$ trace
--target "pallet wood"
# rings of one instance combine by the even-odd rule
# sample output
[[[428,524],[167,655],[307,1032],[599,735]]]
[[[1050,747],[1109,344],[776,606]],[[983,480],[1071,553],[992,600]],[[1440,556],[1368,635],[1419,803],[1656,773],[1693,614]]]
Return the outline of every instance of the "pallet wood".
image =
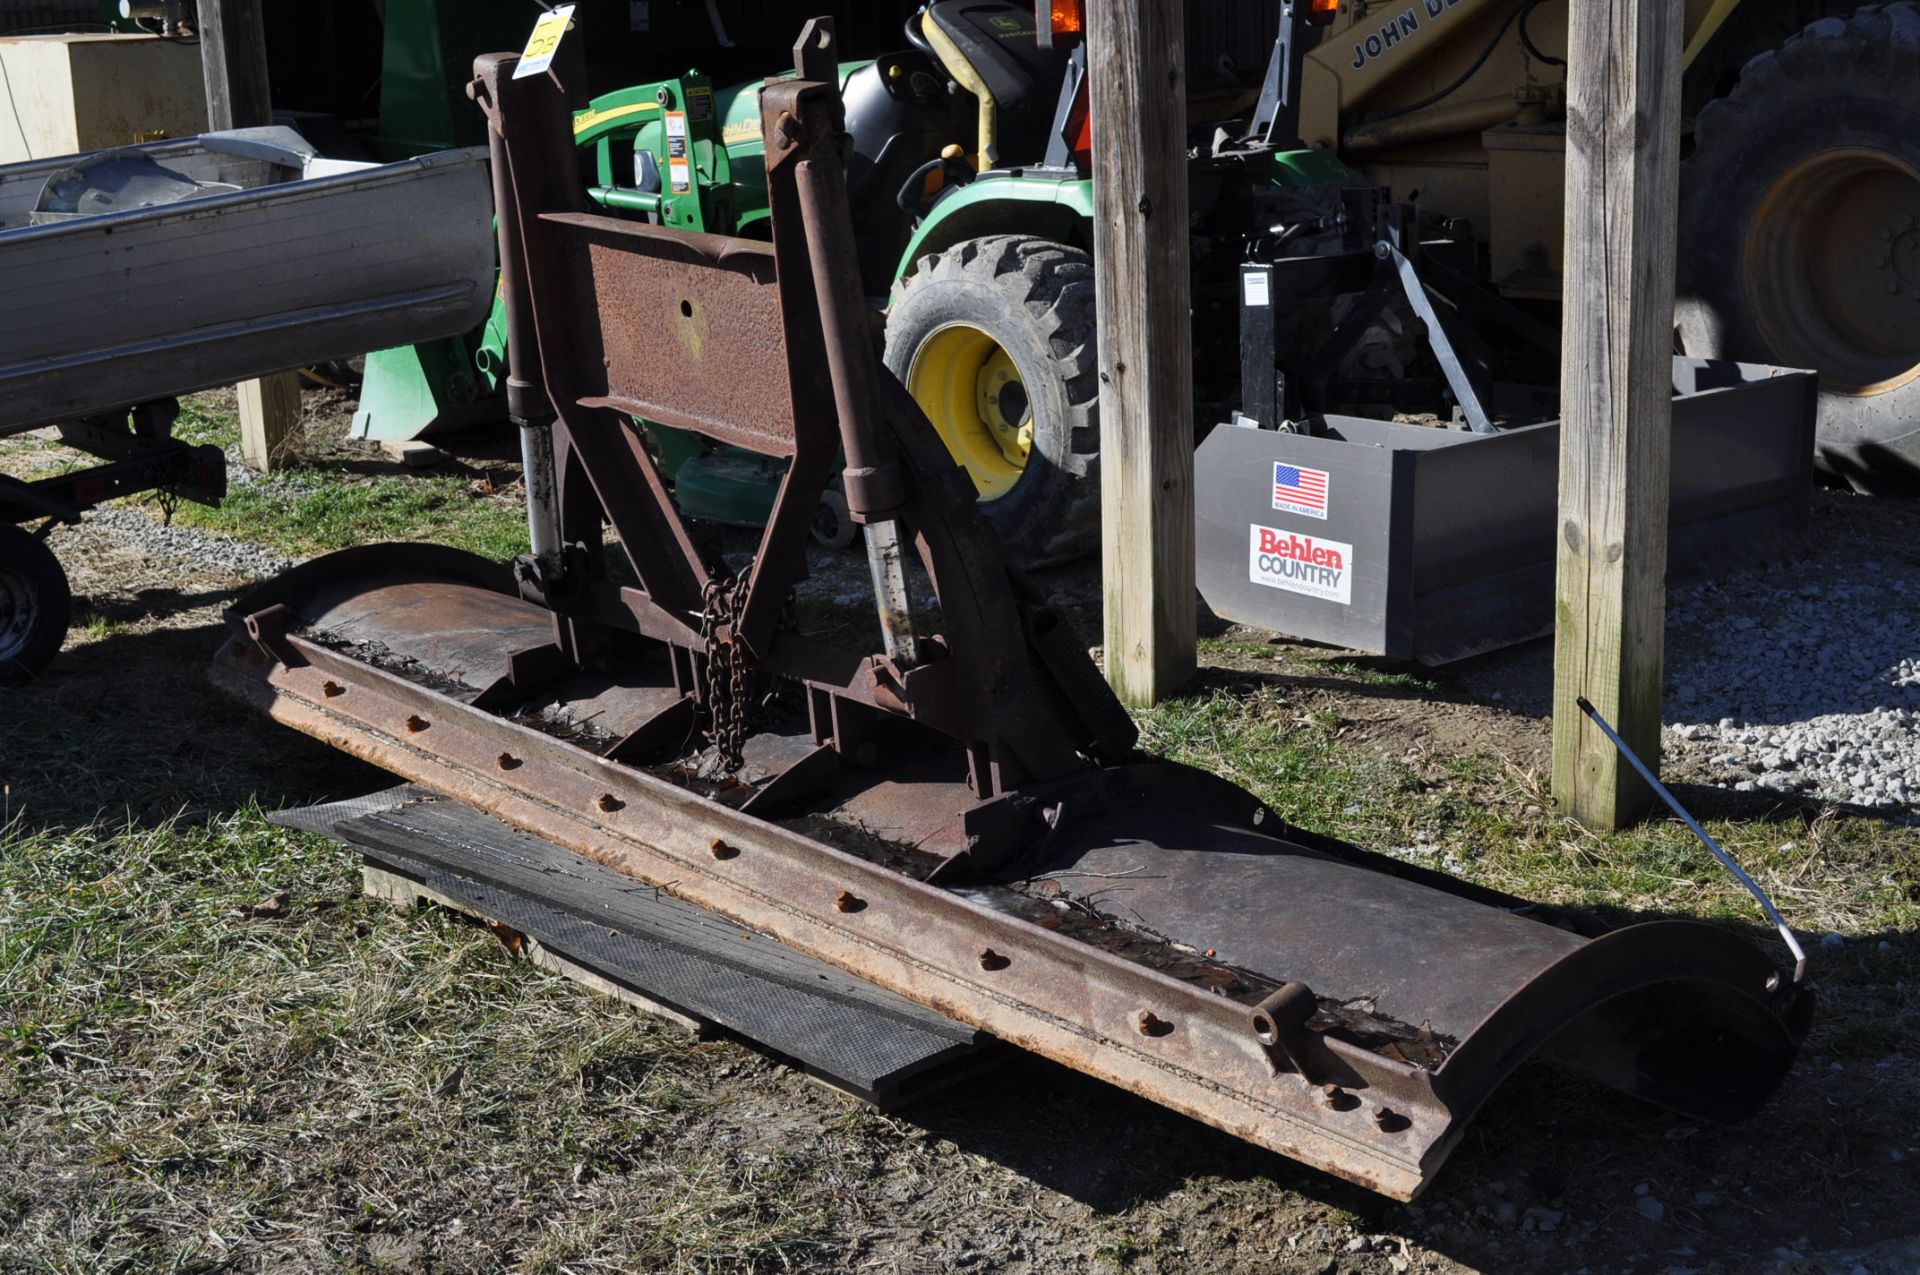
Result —
[[[1183,5],[1179,0],[1119,0],[1089,6],[1090,82],[1096,205],[1094,244],[1099,344],[1105,674],[1123,702],[1135,706],[1153,705],[1190,678],[1196,666],[1197,620],[1194,543],[1192,383]]]
[[[1653,795],[1575,705],[1583,694],[1650,765],[1659,757],[1671,416],[1670,388],[1678,179],[1681,7],[1652,0],[1596,0],[1571,8],[1568,58],[1566,267],[1556,624],[1553,789],[1559,807],[1593,827],[1616,829],[1645,811]]]
[[[816,1080],[887,1111],[973,1074],[1005,1055],[991,1038],[668,894],[459,805],[404,786],[362,799],[277,814],[276,822],[334,837],[364,856],[364,891],[406,905],[425,899],[491,923],[498,933],[523,937],[523,954],[553,970],[703,1035],[725,1030],[777,1053]]]

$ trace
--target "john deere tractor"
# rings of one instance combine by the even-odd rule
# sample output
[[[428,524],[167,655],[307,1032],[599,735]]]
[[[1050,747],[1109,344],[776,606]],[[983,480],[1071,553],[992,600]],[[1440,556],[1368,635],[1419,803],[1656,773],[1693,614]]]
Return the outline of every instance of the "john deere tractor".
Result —
[[[1264,76],[1233,67],[1221,93],[1188,101],[1197,419],[1208,424],[1241,413],[1270,426],[1316,412],[1436,417],[1482,430],[1554,416],[1563,160],[1565,0],[1282,0]],[[1092,269],[1091,124],[1081,0],[931,0],[906,19],[902,51],[840,68],[852,138],[849,174],[866,292],[886,308],[886,361],[933,420],[1015,555],[1031,564],[1070,558],[1092,544],[1097,524],[1098,410]],[[1920,10],[1911,4],[1851,8],[1838,0],[1685,0],[1687,104],[1699,120],[1685,172],[1679,349],[1812,368],[1822,372],[1821,461],[1860,487],[1896,487],[1920,470],[1920,265],[1920,157],[1902,120],[1920,121]],[[766,213],[755,122],[760,82],[723,89],[695,74],[599,97],[576,119],[576,140],[593,151],[594,196],[605,208],[690,229],[751,235]],[[778,478],[765,465],[692,436],[651,431],[686,512],[725,521],[758,522]],[[822,511],[823,539],[849,533],[831,506]],[[1785,38],[1808,10],[1834,13]],[[1493,387],[1541,386],[1534,396]]]
[[[1550,416],[1561,288],[1567,0],[1278,0],[1278,37],[1263,83],[1245,79],[1242,95],[1190,100],[1195,365],[1206,423],[1243,409],[1269,418],[1305,411],[1463,414],[1478,428],[1518,421],[1492,414],[1492,381],[1544,386]],[[1821,375],[1817,462],[1829,476],[1870,492],[1920,491],[1920,5],[1831,0],[1682,0],[1684,125],[1676,351],[1812,369]],[[1093,535],[1097,418],[1089,256],[1092,207],[1081,0],[1041,0],[1035,31],[1008,4],[930,4],[906,32],[981,106],[966,165],[917,221],[887,316],[887,357],[970,469],[1001,526],[1030,558],[1070,553]],[[1381,228],[1417,263],[1420,284],[1399,290],[1352,255]],[[1273,297],[1273,333],[1236,321],[1234,275],[1256,265]],[[1279,385],[1261,382],[1269,349]]]
[[[1001,0],[933,0],[905,23],[906,50],[840,68],[850,136],[849,187],[859,232],[858,270],[870,296],[887,305],[886,361],[934,421],[1015,555],[1029,564],[1065,560],[1090,546],[1097,523],[1097,422],[1086,52],[1075,29],[1039,28],[1033,7]],[[1210,420],[1246,407],[1276,420],[1302,408],[1362,405],[1376,410],[1477,411],[1493,364],[1465,327],[1436,322],[1424,343],[1410,261],[1384,262],[1374,248],[1387,237],[1433,271],[1461,247],[1445,224],[1418,214],[1297,137],[1299,86],[1309,20],[1333,11],[1303,6],[1277,39],[1262,91],[1215,127],[1193,166],[1197,360]],[[575,140],[591,154],[591,197],[604,209],[691,231],[752,235],[766,220],[757,82],[723,89],[693,74],[599,97],[575,117]],[[721,521],[755,523],[765,516],[777,477],[766,460],[657,426],[649,431],[684,512]],[[1241,337],[1243,274],[1257,268],[1274,301],[1253,345]],[[835,542],[851,532],[832,503],[821,511],[820,538]],[[487,373],[498,376],[502,331],[497,325],[480,357]]]

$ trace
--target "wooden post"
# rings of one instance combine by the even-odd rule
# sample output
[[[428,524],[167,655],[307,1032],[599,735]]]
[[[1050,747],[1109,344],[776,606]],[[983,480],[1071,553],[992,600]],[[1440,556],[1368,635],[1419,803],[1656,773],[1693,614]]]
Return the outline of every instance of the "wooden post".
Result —
[[[1094,247],[1099,344],[1105,656],[1107,677],[1124,703],[1144,707],[1164,698],[1192,675],[1197,631],[1194,536],[1192,385],[1183,5],[1180,0],[1097,0],[1087,6],[1095,203]]]
[[[1643,813],[1653,796],[1575,705],[1584,695],[1651,766],[1659,757],[1669,481],[1682,7],[1667,0],[1584,0],[1570,7],[1564,317],[1555,672],[1553,787],[1559,807],[1593,827],[1616,829]]]
[[[261,0],[201,0],[198,9],[209,131],[268,125],[272,117]],[[249,466],[265,473],[284,456],[300,423],[300,390],[297,372],[287,371],[238,385],[242,453]]]

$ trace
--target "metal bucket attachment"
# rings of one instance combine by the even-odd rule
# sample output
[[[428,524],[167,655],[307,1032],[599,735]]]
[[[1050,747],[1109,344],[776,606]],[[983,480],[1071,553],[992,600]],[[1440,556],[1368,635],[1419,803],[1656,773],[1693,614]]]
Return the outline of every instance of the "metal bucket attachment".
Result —
[[[582,214],[562,88],[578,71],[512,81],[513,58],[482,59],[476,94],[493,119],[514,380],[528,441],[534,553],[509,568],[432,546],[351,549],[296,569],[237,604],[214,679],[277,720],[946,1015],[1319,1168],[1405,1200],[1430,1181],[1479,1104],[1521,1060],[1541,1050],[1620,1088],[1695,1116],[1733,1120],[1752,1112],[1783,1074],[1806,1027],[1808,993],[1744,938],[1696,923],[1665,921],[1598,933],[1541,908],[1305,832],[1225,780],[1139,753],[1132,726],[1067,625],[1008,562],[934,430],[880,366],[856,276],[844,197],[839,104],[831,85],[801,79],[771,83],[762,98],[773,218],[771,245],[693,236]],[[793,461],[754,561],[730,566],[696,546],[632,425],[637,414]],[[847,456],[846,503],[867,533],[887,651],[849,651],[808,635],[791,620],[808,525],[837,453]],[[913,554],[932,579],[936,614],[916,614],[902,585],[902,552]],[[640,585],[617,584],[604,560],[626,554]],[[639,307],[651,316],[653,348],[633,340]],[[817,56],[832,40],[816,25],[803,42]]]
[[[1226,426],[1211,431],[1196,455],[1196,539],[1199,589],[1212,611],[1225,618],[1352,650],[1439,665],[1549,634],[1553,630],[1560,426],[1558,421],[1484,434],[1335,415],[1313,420],[1309,433]],[[1667,551],[1670,580],[1682,581],[1803,551],[1809,527],[1817,388],[1813,374],[1755,365],[1675,358]],[[1296,483],[1317,494],[1303,502]]]

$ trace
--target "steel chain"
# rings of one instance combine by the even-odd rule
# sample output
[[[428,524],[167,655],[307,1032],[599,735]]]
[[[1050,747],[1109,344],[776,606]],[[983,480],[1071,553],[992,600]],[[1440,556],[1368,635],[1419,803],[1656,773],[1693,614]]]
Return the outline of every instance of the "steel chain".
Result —
[[[748,590],[750,571],[736,576],[711,576],[704,590],[701,634],[706,650],[702,691],[709,720],[708,731],[723,770],[732,774],[743,766],[748,712],[750,660],[737,635],[740,612]],[[719,633],[724,626],[726,633],[724,640]]]

